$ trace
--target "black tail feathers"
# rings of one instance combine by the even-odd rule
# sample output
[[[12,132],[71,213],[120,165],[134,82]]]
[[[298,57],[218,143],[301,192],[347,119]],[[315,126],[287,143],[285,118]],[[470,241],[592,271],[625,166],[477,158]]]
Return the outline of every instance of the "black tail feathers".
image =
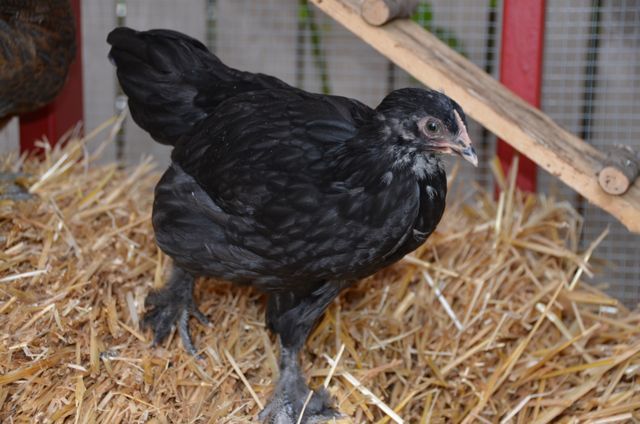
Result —
[[[196,40],[172,31],[158,30],[141,32],[122,27],[114,30],[108,35],[107,41],[112,47],[108,58],[117,66],[117,75],[124,92],[129,98],[129,105],[133,119],[158,142],[173,145],[181,135],[186,133],[198,122],[206,117],[206,110],[197,104],[197,81],[192,80],[193,74],[189,75],[188,70],[203,70],[215,64],[217,59],[209,53],[204,45]]]
[[[176,31],[164,30],[137,31],[124,27],[114,29],[108,36],[107,41],[112,47],[108,56],[117,68],[117,75],[124,92],[129,98],[129,106],[133,119],[157,141],[164,144],[175,145],[179,138],[204,119],[222,102],[242,92],[270,88],[290,87],[277,79],[269,76],[238,71],[225,65],[200,42]]]

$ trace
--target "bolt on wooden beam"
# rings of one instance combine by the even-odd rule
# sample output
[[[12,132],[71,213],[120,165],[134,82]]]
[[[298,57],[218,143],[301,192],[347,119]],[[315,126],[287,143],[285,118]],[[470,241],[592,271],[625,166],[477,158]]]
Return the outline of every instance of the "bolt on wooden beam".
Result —
[[[617,195],[624,194],[635,181],[638,176],[640,168],[640,152],[635,152],[631,147],[622,145],[616,145],[608,154],[603,168],[598,175],[598,181],[603,190],[610,194]]]
[[[366,0],[362,3],[361,12],[362,18],[370,24],[377,26],[383,25],[392,20],[398,18],[409,18],[418,5],[419,0]]]

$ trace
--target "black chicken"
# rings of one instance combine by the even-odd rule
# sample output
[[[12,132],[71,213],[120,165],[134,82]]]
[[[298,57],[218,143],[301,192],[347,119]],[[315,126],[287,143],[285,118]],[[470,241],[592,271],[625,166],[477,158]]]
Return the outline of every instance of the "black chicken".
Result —
[[[438,155],[456,153],[476,165],[478,160],[467,134],[465,116],[460,106],[443,94],[423,89],[400,89],[389,94],[375,110],[349,98],[308,93],[267,75],[247,73],[227,67],[198,41],[179,33],[162,29],[142,32],[120,27],[109,34],[110,54],[135,121],[161,143],[173,145],[172,164],[156,186],[152,220],[159,247],[174,260],[174,270],[165,288],[148,296],[145,323],[153,328],[155,344],[164,338],[175,323],[187,351],[196,353],[187,326],[190,315],[207,322],[192,300],[195,276],[214,276],[240,284],[252,285],[268,294],[266,322],[281,342],[280,377],[269,405],[261,412],[261,418],[272,423],[296,423],[309,389],[299,369],[298,355],[312,327],[342,289],[392,263],[421,245],[436,227],[445,209],[446,176]],[[326,392],[316,391],[306,408],[303,422],[314,422],[335,416]]]

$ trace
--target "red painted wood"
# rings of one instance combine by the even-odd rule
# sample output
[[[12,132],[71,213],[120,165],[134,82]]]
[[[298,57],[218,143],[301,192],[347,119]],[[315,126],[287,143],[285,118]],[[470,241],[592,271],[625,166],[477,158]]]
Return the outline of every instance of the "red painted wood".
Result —
[[[536,107],[540,106],[544,36],[545,0],[504,0],[503,13],[502,42],[500,61],[500,81],[513,92]],[[524,156],[520,155],[517,179],[517,186],[522,190],[532,192],[536,190],[537,180],[537,170],[534,162]],[[502,140],[498,140],[497,154],[505,174],[509,172],[514,156],[519,152]]]
[[[35,141],[46,137],[53,146],[63,134],[83,119],[83,99],[81,27],[81,0],[71,0],[76,22],[76,40],[77,46],[75,59],[71,65],[65,85],[54,101],[48,105],[38,110],[20,117],[20,147],[22,152],[36,150]]]

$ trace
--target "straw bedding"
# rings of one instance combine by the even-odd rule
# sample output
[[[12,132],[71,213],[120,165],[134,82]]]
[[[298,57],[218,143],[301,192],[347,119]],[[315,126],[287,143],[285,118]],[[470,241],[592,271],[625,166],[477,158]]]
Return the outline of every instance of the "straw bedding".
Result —
[[[569,205],[514,192],[512,181],[497,176],[506,189],[498,202],[482,191],[464,203],[451,201],[439,229],[421,250],[347,291],[335,302],[308,341],[303,360],[313,387],[327,384],[347,422],[638,422],[640,418],[640,313],[631,313],[601,292],[580,282],[590,271],[588,263],[592,250],[577,250],[581,219]],[[174,335],[160,348],[150,348],[150,333],[139,329],[146,293],[162,284],[170,261],[155,247],[150,220],[153,186],[159,175],[148,160],[126,171],[113,164],[99,166],[92,163],[101,153],[88,154],[84,141],[73,137],[64,148],[49,150],[44,161],[25,160],[22,168],[33,175],[28,183],[35,200],[0,203],[0,422],[153,422],[250,422],[268,398],[276,373],[276,342],[263,325],[264,299],[258,292],[234,287],[222,282],[200,281],[196,293],[201,308],[214,324],[210,330],[193,321],[192,332],[204,359],[189,358]],[[5,161],[4,169],[20,163],[13,158]]]

